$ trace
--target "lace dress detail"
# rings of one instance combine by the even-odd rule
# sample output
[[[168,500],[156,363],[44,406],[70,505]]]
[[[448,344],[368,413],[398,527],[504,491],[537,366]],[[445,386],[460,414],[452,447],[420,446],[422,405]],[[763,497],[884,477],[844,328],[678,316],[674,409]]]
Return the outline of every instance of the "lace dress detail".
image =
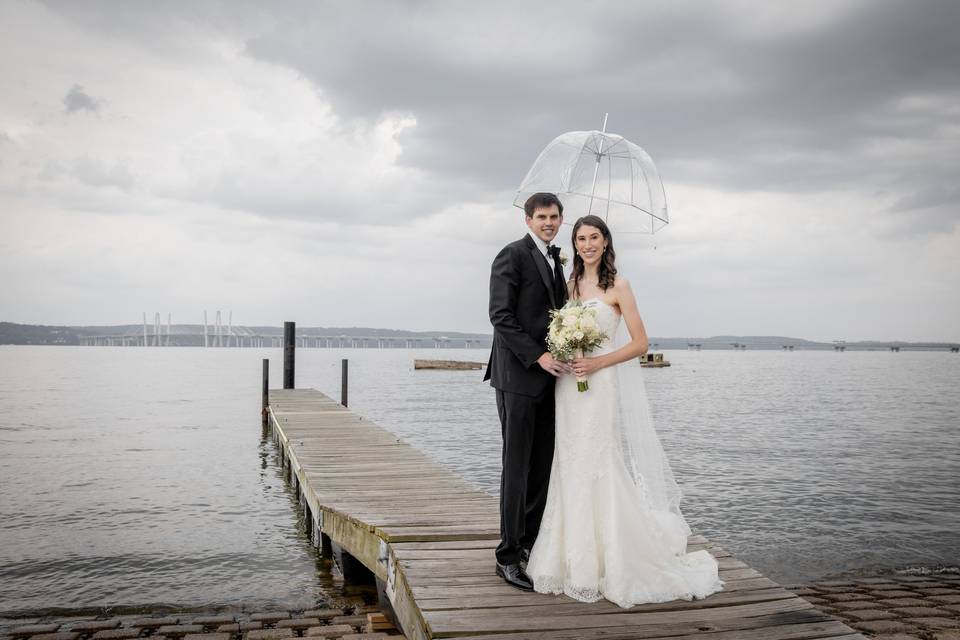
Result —
[[[624,608],[643,603],[702,598],[723,588],[716,561],[706,549],[686,554],[688,528],[683,518],[672,512],[653,508],[647,496],[642,477],[634,481],[623,460],[618,423],[618,379],[614,366],[590,374],[588,391],[578,393],[574,376],[562,376],[556,385],[556,439],[547,502],[538,537],[532,550],[527,569],[537,592],[565,595],[589,603],[604,598]],[[590,355],[599,355],[614,350],[612,339],[620,322],[620,315],[613,307],[595,298],[584,303],[596,307],[601,328],[610,338]]]

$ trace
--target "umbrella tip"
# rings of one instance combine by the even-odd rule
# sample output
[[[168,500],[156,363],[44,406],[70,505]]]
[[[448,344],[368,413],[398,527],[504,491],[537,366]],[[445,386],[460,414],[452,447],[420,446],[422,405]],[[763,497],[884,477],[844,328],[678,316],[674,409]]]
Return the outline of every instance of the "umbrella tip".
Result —
[[[607,124],[609,113],[605,113],[602,130],[603,134],[604,133],[606,132]]]

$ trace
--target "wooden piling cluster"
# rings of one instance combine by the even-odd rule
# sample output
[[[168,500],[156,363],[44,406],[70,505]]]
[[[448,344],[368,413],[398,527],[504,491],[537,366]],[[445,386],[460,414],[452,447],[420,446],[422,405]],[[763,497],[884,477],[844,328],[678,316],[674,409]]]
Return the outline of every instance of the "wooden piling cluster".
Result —
[[[671,366],[671,363],[665,359],[663,353],[648,353],[640,357],[641,367],[650,368],[659,368]]]
[[[726,589],[705,599],[641,605],[625,610],[605,601],[585,605],[566,597],[521,592],[505,584],[494,572],[494,550],[499,537],[498,499],[478,490],[401,440],[316,390],[270,390],[268,423],[282,456],[285,473],[299,495],[315,545],[337,553],[345,574],[371,573],[376,579],[383,603],[408,639],[455,637],[494,640],[531,640],[535,638],[672,638],[676,640],[800,640],[818,638],[863,639],[846,625],[747,566],[722,548],[697,535],[690,537],[688,551],[706,549],[717,558]]]

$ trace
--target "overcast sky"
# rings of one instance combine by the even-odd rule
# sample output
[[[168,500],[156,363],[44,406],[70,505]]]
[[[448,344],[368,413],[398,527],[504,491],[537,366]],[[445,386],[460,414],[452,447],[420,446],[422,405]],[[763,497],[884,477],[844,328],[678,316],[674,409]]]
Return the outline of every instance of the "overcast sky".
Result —
[[[655,336],[784,335],[814,339],[960,340],[960,2],[907,1],[528,3],[504,2],[38,2],[6,0],[0,8],[0,320],[50,324],[121,324],[171,312],[174,322],[201,323],[204,310],[232,310],[235,324],[281,324],[490,331],[486,308],[490,262],[501,246],[525,233],[522,211],[512,207],[513,193],[539,151],[560,132],[599,128],[607,111],[610,129],[647,149],[663,175],[671,223],[654,236],[615,237],[622,272],[632,281],[648,331]]]

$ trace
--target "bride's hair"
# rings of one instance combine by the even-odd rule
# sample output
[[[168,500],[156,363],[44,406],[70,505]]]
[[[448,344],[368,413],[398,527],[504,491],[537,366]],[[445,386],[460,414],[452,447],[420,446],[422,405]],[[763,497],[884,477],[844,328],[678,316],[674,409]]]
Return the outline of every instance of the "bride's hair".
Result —
[[[608,226],[601,218],[595,215],[587,215],[578,219],[574,225],[572,236],[572,243],[574,250],[573,270],[571,276],[574,283],[574,297],[580,297],[579,284],[584,274],[584,263],[576,249],[577,245],[576,240],[579,229],[585,225],[599,229],[607,244],[606,248],[601,257],[598,267],[598,286],[604,291],[613,286],[617,272],[615,264],[615,253],[612,241],[612,236]]]

